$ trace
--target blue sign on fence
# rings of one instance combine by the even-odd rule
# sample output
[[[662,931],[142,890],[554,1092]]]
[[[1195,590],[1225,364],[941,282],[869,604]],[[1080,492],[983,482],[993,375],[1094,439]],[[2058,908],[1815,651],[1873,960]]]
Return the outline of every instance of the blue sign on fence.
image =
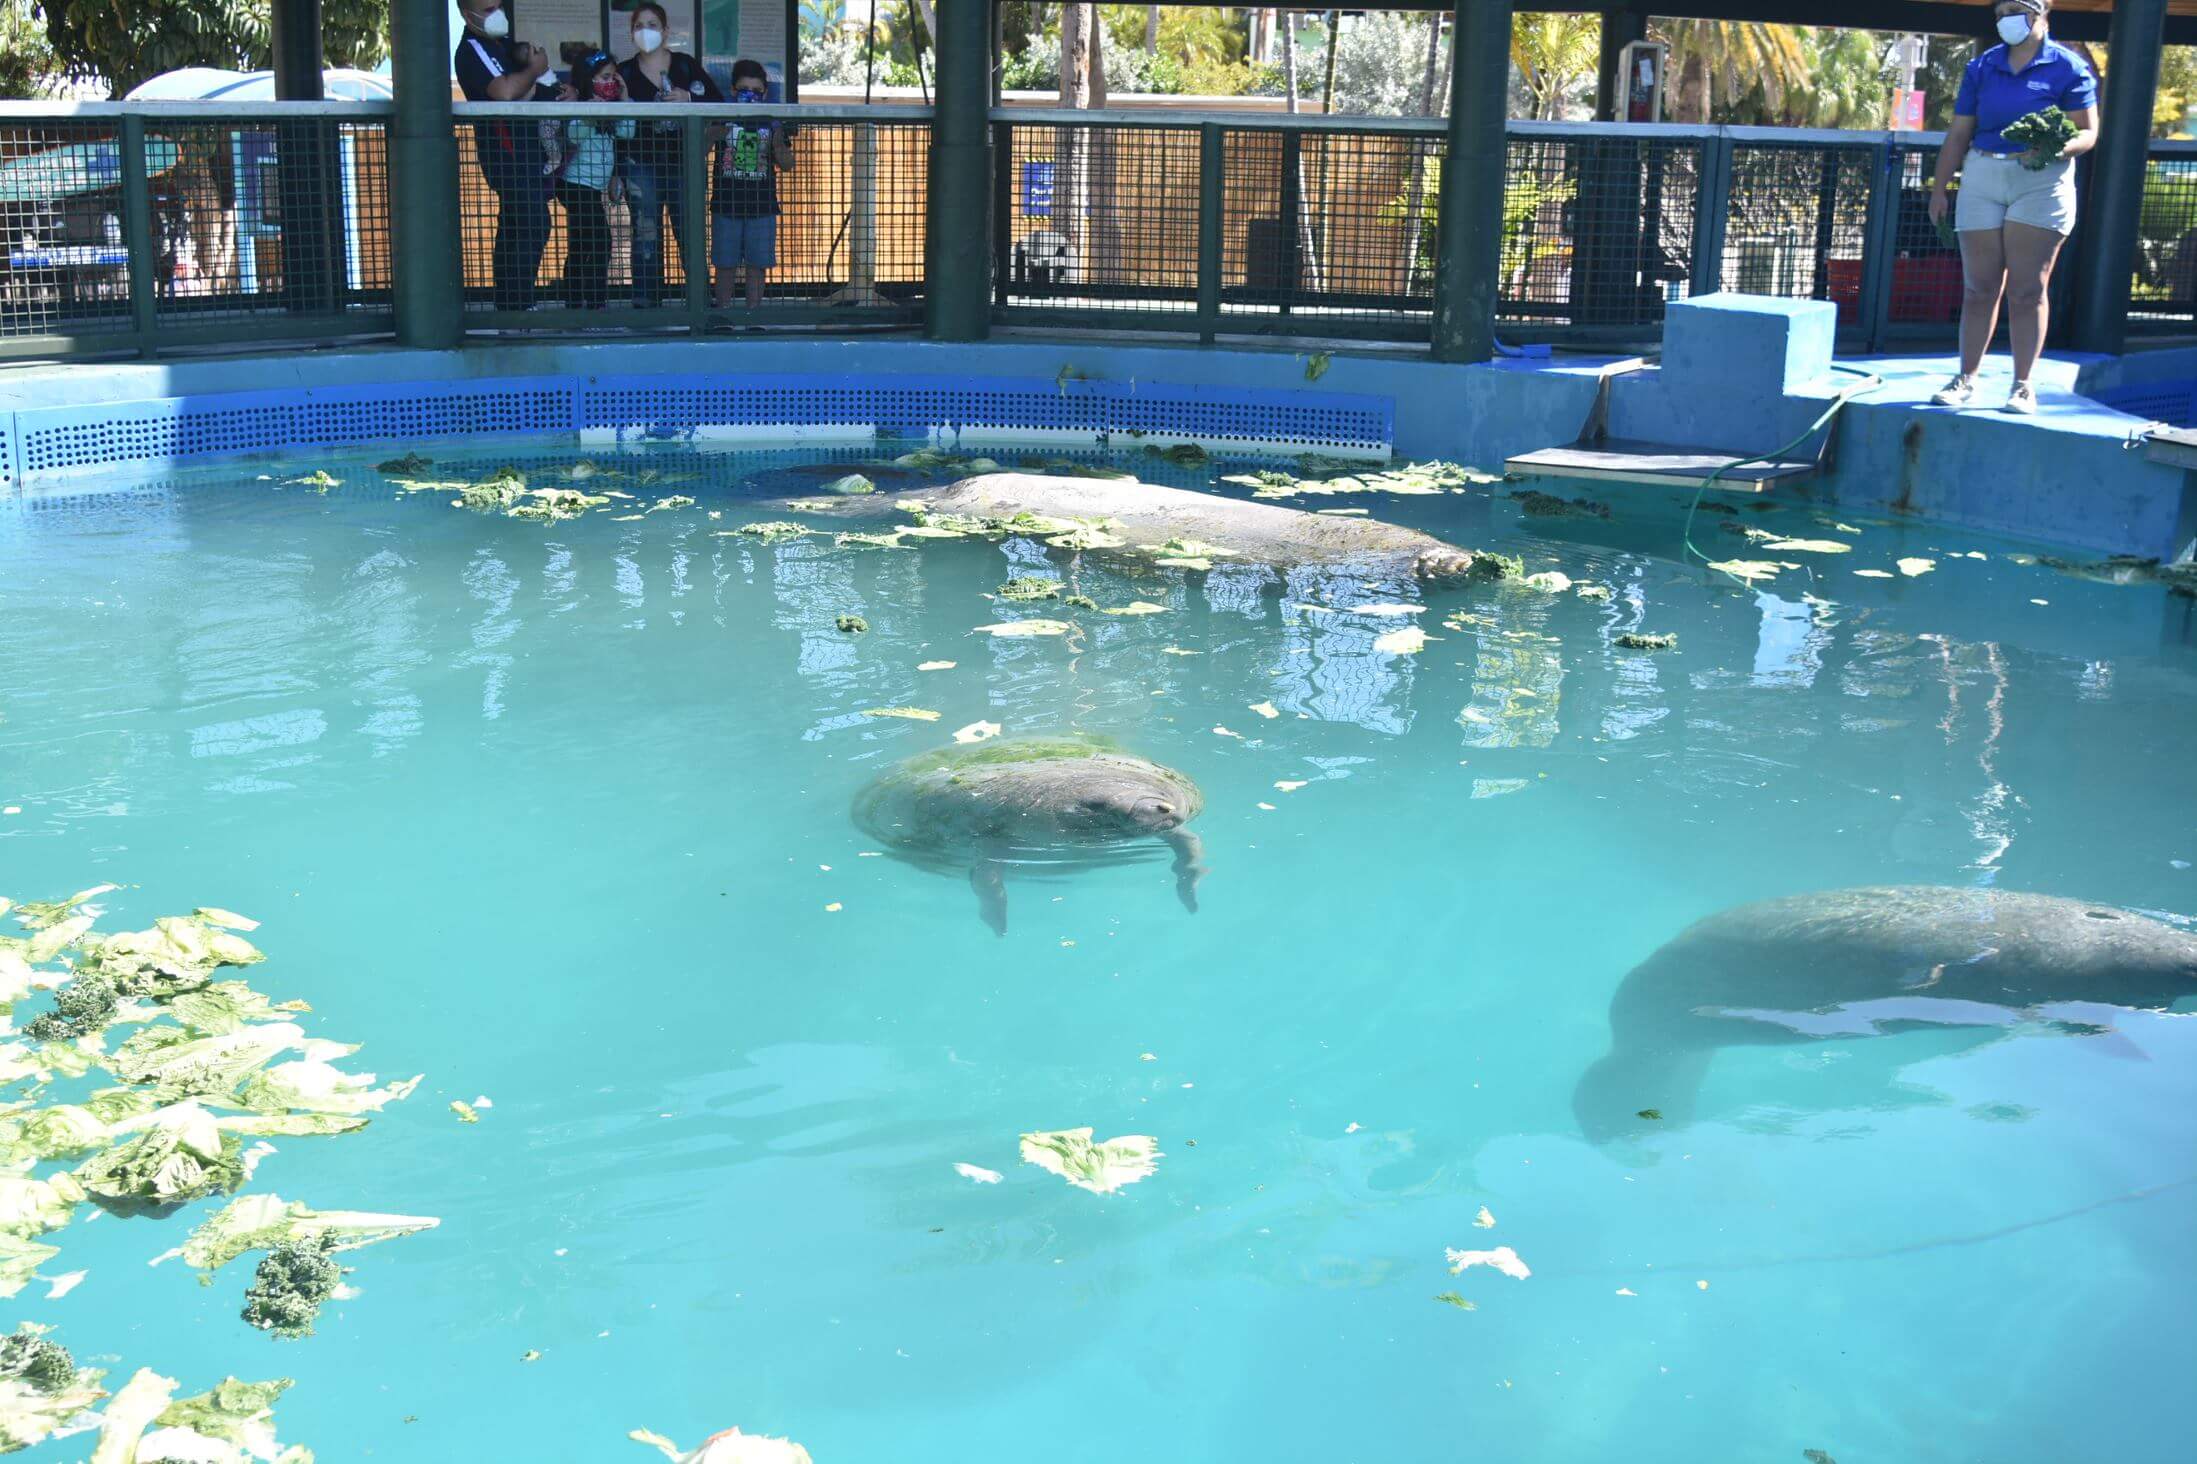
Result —
[[[1026,217],[1040,216],[1049,217],[1052,211],[1056,164],[1050,160],[1024,162],[1022,176],[1023,212]]]

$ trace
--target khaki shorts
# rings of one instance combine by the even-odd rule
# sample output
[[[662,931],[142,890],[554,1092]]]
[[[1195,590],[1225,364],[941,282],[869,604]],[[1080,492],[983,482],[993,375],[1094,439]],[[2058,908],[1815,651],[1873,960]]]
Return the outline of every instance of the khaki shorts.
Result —
[[[2076,212],[2076,190],[2073,159],[2060,159],[2039,170],[2028,169],[2017,159],[1970,151],[1964,161],[1956,200],[1955,227],[1958,232],[1997,230],[2008,220],[2066,235],[2073,230]]]

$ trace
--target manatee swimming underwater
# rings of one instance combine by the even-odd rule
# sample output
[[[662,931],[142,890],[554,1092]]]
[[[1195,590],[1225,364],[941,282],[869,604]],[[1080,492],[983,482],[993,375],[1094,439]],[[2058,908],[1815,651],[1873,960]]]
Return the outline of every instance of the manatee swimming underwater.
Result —
[[[922,753],[881,776],[857,795],[852,813],[859,827],[913,862],[936,868],[967,868],[986,924],[1003,935],[1006,922],[1005,868],[1010,864],[1092,863],[1132,855],[1136,842],[1156,838],[1172,847],[1178,896],[1194,914],[1197,886],[1204,873],[1202,844],[1184,825],[1202,809],[1202,794],[1190,778],[1093,737],[1061,736],[1002,739]]]
[[[987,473],[915,495],[932,510],[988,518],[1011,518],[1019,514],[1106,520],[1108,531],[1134,549],[1152,550],[1176,540],[1195,540],[1222,546],[1238,559],[1284,567],[1296,565],[1364,566],[1433,581],[1504,575],[1516,562],[1458,548],[1419,531],[1365,517],[1341,517],[1125,479],[1106,479],[1015,473]]]
[[[1587,1137],[1599,1141],[1640,1127],[1635,1114],[1646,1108],[1667,1122],[1687,1120],[1714,1049],[1730,1045],[1797,1042],[1929,1024],[2004,1024],[2029,1009],[2056,1002],[2087,1002],[2155,1011],[2197,994],[2197,936],[2124,910],[2053,896],[1992,890],[1912,886],[1860,888],[1807,894],[1745,905],[1704,918],[1668,942],[1626,976],[1610,1004],[1611,1050],[1585,1072],[1574,1093],[1574,1110]]]

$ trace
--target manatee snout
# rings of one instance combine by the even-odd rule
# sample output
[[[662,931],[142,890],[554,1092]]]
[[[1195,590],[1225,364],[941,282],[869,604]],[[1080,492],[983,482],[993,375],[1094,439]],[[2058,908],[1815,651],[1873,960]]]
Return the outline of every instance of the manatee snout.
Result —
[[[1174,800],[1155,796],[1146,796],[1136,800],[1128,813],[1132,821],[1141,830],[1151,833],[1163,833],[1178,827],[1185,821],[1186,813]]]

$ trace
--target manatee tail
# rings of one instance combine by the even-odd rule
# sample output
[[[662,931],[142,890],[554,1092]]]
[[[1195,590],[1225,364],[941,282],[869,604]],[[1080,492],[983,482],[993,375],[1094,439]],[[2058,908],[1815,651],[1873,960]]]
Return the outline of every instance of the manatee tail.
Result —
[[[996,935],[1004,936],[1006,932],[1007,904],[1003,865],[995,859],[984,858],[978,860],[971,868],[970,882],[977,896],[982,920]]]

